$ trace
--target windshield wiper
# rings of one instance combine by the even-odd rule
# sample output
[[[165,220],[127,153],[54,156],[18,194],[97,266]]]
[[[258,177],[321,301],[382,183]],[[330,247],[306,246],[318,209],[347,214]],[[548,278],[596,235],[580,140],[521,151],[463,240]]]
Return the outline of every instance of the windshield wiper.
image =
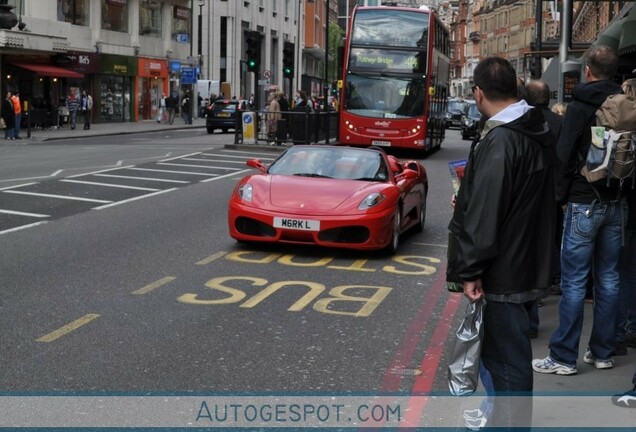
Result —
[[[293,175],[298,176],[310,177],[323,178],[332,178],[332,177],[315,173],[296,173]]]

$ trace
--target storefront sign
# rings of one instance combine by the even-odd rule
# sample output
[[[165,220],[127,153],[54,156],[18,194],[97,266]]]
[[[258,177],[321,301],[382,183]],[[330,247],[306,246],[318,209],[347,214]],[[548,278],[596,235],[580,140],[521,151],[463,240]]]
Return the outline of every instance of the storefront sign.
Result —
[[[163,77],[168,77],[168,73],[167,62],[164,60],[153,59],[143,58],[139,58],[138,65],[138,76],[145,77],[156,77],[154,78]]]
[[[178,33],[174,35],[175,39],[178,43],[182,43],[186,44],[189,43],[189,34],[185,33]]]
[[[106,3],[111,5],[118,6],[126,6],[127,2],[127,0],[106,0]]]
[[[101,59],[101,73],[108,74],[131,76],[137,75],[137,58],[133,57],[120,56],[116,55],[103,55]]]
[[[54,64],[74,71],[80,73],[87,74],[100,72],[100,58],[99,54],[87,52],[78,52],[71,51],[54,56]]]
[[[174,6],[173,14],[173,18],[175,19],[184,20],[186,21],[190,19],[190,9],[188,8],[183,7],[179,6]]]

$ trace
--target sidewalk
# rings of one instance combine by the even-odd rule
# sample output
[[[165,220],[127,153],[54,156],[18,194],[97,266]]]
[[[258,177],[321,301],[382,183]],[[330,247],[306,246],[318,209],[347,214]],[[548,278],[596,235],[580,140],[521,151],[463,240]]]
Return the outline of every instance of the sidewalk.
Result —
[[[76,129],[72,130],[68,124],[56,129],[34,130],[30,131],[30,138],[27,138],[28,131],[23,128],[20,134],[22,140],[8,141],[4,141],[3,144],[25,144],[30,141],[39,142],[78,138],[129,134],[149,132],[159,132],[168,130],[172,130],[196,128],[205,128],[205,118],[199,118],[193,119],[193,125],[186,125],[180,117],[175,119],[173,125],[158,123],[154,120],[147,120],[136,122],[100,123],[92,123],[90,130],[83,130],[83,122],[78,122]]]

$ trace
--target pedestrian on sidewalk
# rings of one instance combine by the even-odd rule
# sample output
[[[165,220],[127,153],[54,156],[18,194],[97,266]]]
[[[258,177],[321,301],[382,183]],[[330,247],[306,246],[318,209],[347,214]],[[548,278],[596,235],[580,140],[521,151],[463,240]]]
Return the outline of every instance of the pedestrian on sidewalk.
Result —
[[[568,106],[557,147],[557,151],[563,171],[563,178],[558,181],[557,201],[566,205],[561,253],[561,296],[559,306],[559,325],[550,339],[548,357],[532,361],[533,369],[537,372],[547,374],[572,375],[577,373],[577,361],[583,322],[584,304],[588,275],[593,271],[594,285],[594,311],[592,331],[583,360],[599,369],[608,369],[614,367],[613,354],[615,348],[619,289],[619,274],[618,269],[624,224],[627,208],[617,185],[590,184],[580,172],[591,143],[591,126],[595,126],[595,112],[610,94],[622,93],[621,87],[612,80],[617,70],[618,58],[615,50],[603,45],[590,47],[584,55],[585,67],[585,81],[577,85],[573,92],[573,100]]]
[[[16,138],[14,138],[15,126],[15,113],[13,103],[11,99],[12,95],[11,92],[7,92],[5,99],[2,103],[2,106],[0,111],[0,115],[4,121],[5,125],[5,140],[12,140]]]
[[[161,123],[163,122],[167,107],[166,102],[166,98],[165,94],[162,93],[162,94],[159,105],[159,110],[157,118],[157,123]]]
[[[182,113],[182,117],[184,120],[185,124],[192,124],[191,109],[191,102],[190,95],[189,91],[186,90],[182,99],[181,105]]]
[[[91,117],[93,105],[93,100],[92,95],[88,94],[86,90],[83,90],[81,99],[80,103],[82,114],[84,118],[84,130],[89,130],[91,125]]]
[[[532,421],[532,405],[533,377],[531,365],[532,353],[530,334],[530,321],[526,305],[546,295],[550,282],[550,254],[554,233],[554,214],[544,209],[554,207],[554,173],[556,162],[555,149],[541,112],[518,99],[516,73],[509,61],[499,57],[488,57],[475,67],[473,92],[478,109],[487,119],[479,143],[472,147],[449,227],[456,246],[448,259],[448,275],[457,275],[463,284],[464,295],[473,303],[484,297],[488,302],[484,312],[484,334],[482,343],[481,360],[491,376],[495,393],[492,416],[487,422],[494,427],[529,429]]]
[[[71,129],[74,130],[76,126],[77,118],[77,114],[79,106],[79,101],[74,89],[71,89],[70,93],[66,99],[66,106],[69,111],[69,120]]]
[[[11,99],[13,105],[14,111],[15,120],[13,137],[18,140],[22,138],[20,136],[21,118],[22,109],[21,104],[20,95],[19,91],[15,91]]]
[[[625,196],[628,207],[628,215],[625,234],[625,241],[621,251],[619,271],[620,284],[619,293],[619,306],[617,320],[617,327],[615,355],[627,355],[627,348],[636,348],[636,189],[630,185],[625,192]],[[636,78],[625,80],[621,87],[626,95],[636,97]]]
[[[167,122],[171,125],[172,125],[174,121],[175,113],[177,106],[178,102],[173,92],[166,99],[166,106],[168,114],[168,120]]]

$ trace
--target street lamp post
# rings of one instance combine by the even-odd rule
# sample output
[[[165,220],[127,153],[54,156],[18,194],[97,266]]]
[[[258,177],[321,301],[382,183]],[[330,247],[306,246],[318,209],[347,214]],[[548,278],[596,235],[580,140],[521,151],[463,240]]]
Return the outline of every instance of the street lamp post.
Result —
[[[202,49],[202,25],[203,21],[202,16],[202,10],[207,0],[198,0],[199,12],[198,18],[197,49],[198,60],[199,74],[202,75],[203,58]],[[191,118],[194,118],[199,116],[200,106],[199,108],[198,96],[199,96],[196,85],[193,85],[192,97],[191,104]]]
[[[326,0],[325,21],[326,30],[325,33],[325,58],[324,73],[323,94],[323,105],[326,113],[325,130],[325,137],[326,143],[329,143],[329,117],[328,94],[327,86],[328,80],[328,71],[329,49],[329,25],[330,1]]]

